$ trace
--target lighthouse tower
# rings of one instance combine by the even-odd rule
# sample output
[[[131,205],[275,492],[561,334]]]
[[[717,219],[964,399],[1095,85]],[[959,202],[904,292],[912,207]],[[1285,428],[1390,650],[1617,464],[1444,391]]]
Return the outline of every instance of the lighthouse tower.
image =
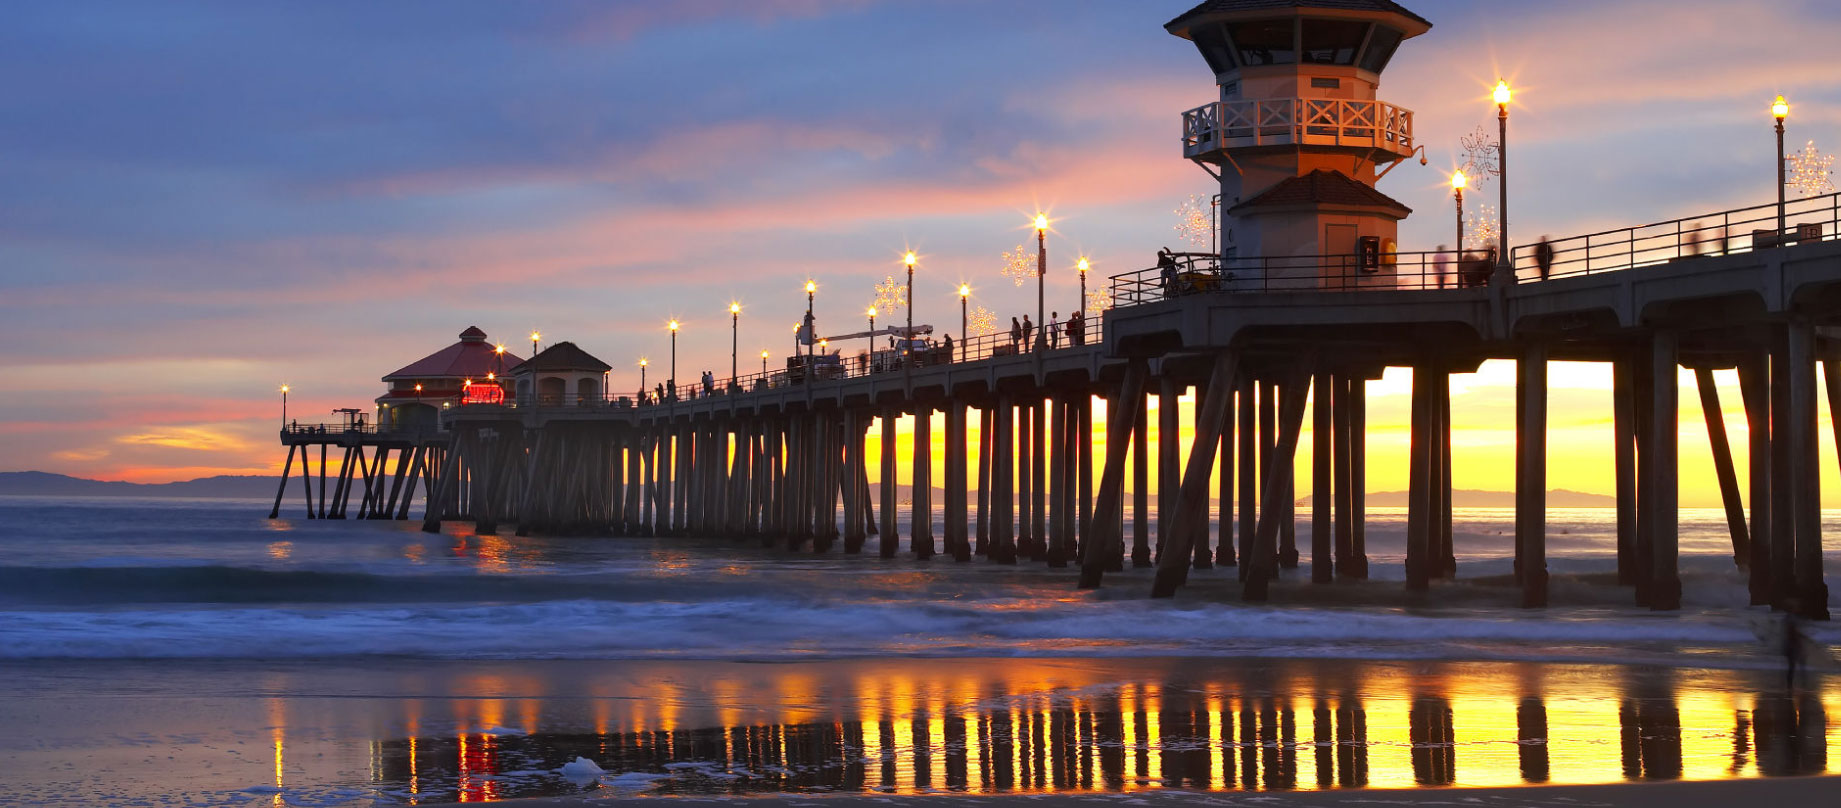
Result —
[[[1207,0],[1166,24],[1166,31],[1193,42],[1215,75],[1219,100],[1183,113],[1183,155],[1219,177],[1222,209],[1221,240],[1223,258],[1237,285],[1271,288],[1394,286],[1392,253],[1398,224],[1411,210],[1375,189],[1378,177],[1415,152],[1411,111],[1376,99],[1380,76],[1403,40],[1429,31],[1431,23],[1390,0]]]

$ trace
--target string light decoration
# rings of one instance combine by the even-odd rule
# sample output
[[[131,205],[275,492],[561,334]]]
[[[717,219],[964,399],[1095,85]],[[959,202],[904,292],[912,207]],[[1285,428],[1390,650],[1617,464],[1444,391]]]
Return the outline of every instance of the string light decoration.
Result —
[[[875,295],[874,304],[878,312],[890,312],[906,306],[906,287],[904,282],[899,282],[891,275],[887,275],[884,282],[876,284],[874,288]]]
[[[996,314],[981,306],[972,310],[967,316],[967,327],[971,336],[985,336],[995,332],[996,324]]]
[[[1086,297],[1086,314],[1091,317],[1101,316],[1105,310],[1112,308],[1113,300],[1109,290],[1105,289],[1088,290]]]
[[[1491,177],[1499,176],[1501,172],[1499,160],[1500,146],[1483,126],[1478,126],[1471,134],[1459,137],[1464,161],[1458,168],[1467,178],[1470,192],[1476,193],[1486,186]]]
[[[1475,205],[1475,210],[1467,210],[1466,243],[1479,248],[1486,248],[1497,244],[1498,236],[1498,218],[1493,206],[1486,204]]]
[[[1837,189],[1831,179],[1834,156],[1822,154],[1811,140],[1799,151],[1786,157],[1790,173],[1785,184],[1804,197],[1820,195],[1833,192]]]
[[[1032,251],[1026,251],[1022,245],[1017,245],[1013,251],[1007,251],[1002,254],[1004,264],[1000,271],[1003,276],[1012,280],[1015,286],[1021,287],[1026,281],[1035,278],[1037,270],[1037,255]]]
[[[1181,204],[1173,211],[1177,218],[1174,229],[1179,238],[1195,248],[1211,248],[1214,242],[1214,223],[1211,216],[1212,206],[1211,199],[1192,194],[1186,201]]]

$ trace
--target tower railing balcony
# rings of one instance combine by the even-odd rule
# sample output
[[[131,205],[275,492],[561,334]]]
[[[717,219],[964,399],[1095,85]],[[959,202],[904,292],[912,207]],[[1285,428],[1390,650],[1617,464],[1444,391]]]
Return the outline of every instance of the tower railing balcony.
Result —
[[[1383,150],[1404,159],[1413,153],[1412,111],[1379,101],[1306,98],[1279,98],[1210,103],[1183,113],[1183,149],[1185,158],[1205,157],[1225,149],[1249,147],[1311,145]]]

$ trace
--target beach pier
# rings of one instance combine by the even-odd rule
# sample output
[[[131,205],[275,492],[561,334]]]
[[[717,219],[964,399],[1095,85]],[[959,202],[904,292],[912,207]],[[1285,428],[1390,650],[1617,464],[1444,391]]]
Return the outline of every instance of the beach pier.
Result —
[[[1155,567],[1150,595],[1174,596],[1198,573],[1229,581],[1248,602],[1275,598],[1273,582],[1308,563],[1311,586],[1367,580],[1368,385],[1392,369],[1411,369],[1404,588],[1417,600],[1458,573],[1454,524],[1452,374],[1474,373],[1485,360],[1515,362],[1513,602],[1534,609],[1549,604],[1547,431],[1552,362],[1597,362],[1611,367],[1617,575],[1638,606],[1667,611],[1681,606],[1679,522],[1680,373],[1690,371],[1705,418],[1735,563],[1745,569],[1751,602],[1827,618],[1817,443],[1818,380],[1834,407],[1841,391],[1841,195],[1812,196],[1531,243],[1408,252],[1396,243],[1398,223],[1412,212],[1375,188],[1382,176],[1420,153],[1411,112],[1375,97],[1393,50],[1432,24],[1393,3],[1360,8],[1227,1],[1200,5],[1164,26],[1197,46],[1216,80],[1217,100],[1181,113],[1181,155],[1219,183],[1224,238],[1206,253],[1159,252],[1142,268],[1109,277],[1110,305],[1093,308],[1080,335],[966,335],[949,351],[931,346],[931,326],[894,327],[836,339],[886,335],[901,349],[814,357],[815,326],[804,326],[786,368],[612,396],[607,364],[565,341],[520,362],[470,328],[457,345],[394,374],[374,430],[284,430],[288,469],[320,446],[320,493],[302,476],[309,517],[341,515],[356,491],[360,515],[403,517],[420,481],[426,530],[463,518],[482,531],[722,537],[805,552],[875,553],[881,558],[1077,567],[1070,583],[1098,588],[1111,571]],[[1279,60],[1263,50],[1228,47],[1236,31],[1276,31],[1323,58]],[[1744,470],[1725,436],[1730,406],[1742,409],[1749,437]],[[1308,431],[1310,518],[1298,537],[1299,452]],[[1741,401],[1722,403],[1712,374],[1737,369]],[[1322,49],[1314,38],[1360,28],[1359,47]],[[347,452],[330,498],[325,492],[328,446]],[[1185,423],[1176,401],[1194,390],[1193,423]]]

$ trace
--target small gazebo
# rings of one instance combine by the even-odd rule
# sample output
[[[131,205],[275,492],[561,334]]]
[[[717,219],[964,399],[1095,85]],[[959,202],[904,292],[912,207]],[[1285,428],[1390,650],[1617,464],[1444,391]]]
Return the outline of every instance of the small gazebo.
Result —
[[[517,399],[522,402],[532,402],[539,406],[589,406],[601,403],[607,375],[612,367],[570,342],[562,341],[547,347],[512,371]]]

